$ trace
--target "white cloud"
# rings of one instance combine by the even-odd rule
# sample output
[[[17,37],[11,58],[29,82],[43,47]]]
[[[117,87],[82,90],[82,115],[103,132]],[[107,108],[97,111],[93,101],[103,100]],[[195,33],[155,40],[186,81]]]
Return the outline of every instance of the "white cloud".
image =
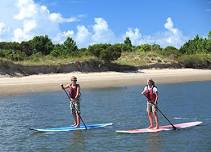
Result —
[[[140,41],[142,36],[138,28],[133,29],[131,28],[130,27],[123,37],[124,40],[126,37],[129,37],[132,43],[132,44],[136,45],[140,44]]]
[[[67,18],[63,18],[61,14],[59,13],[52,13],[48,15],[50,16],[49,17],[51,21],[59,23],[66,23],[64,22],[69,23],[73,22],[78,21],[78,18],[74,17]]]
[[[12,38],[16,41],[21,41],[25,39],[30,39],[32,34],[34,34],[30,32],[34,31],[32,30],[36,28],[36,21],[34,20],[24,20],[23,25],[23,27],[22,28],[18,28],[14,30],[14,38]]]
[[[123,37],[124,40],[126,38],[124,37],[129,37],[131,40],[133,45],[138,45],[146,43],[152,44],[156,44],[155,43],[160,45],[163,47],[170,46],[168,45],[174,46],[179,48],[187,39],[187,37],[183,35],[183,33],[178,29],[174,27],[174,24],[171,18],[172,17],[168,17],[165,23],[164,24],[164,28],[167,30],[164,32],[160,32],[150,35],[143,35],[140,33],[138,28],[129,28],[128,30]]]
[[[90,43],[90,38],[91,34],[87,28],[83,25],[79,25],[81,26],[77,26],[77,33],[75,37],[75,40],[80,47],[85,47],[89,45]]]
[[[21,41],[30,39],[35,36],[38,35],[47,35],[54,40],[55,39],[57,38],[58,34],[63,32],[60,27],[60,24],[64,23],[68,23],[78,21],[80,17],[70,17],[66,18],[61,15],[60,13],[54,12],[50,12],[46,6],[44,5],[37,4],[34,0],[9,0],[1,2],[0,11],[0,21],[4,22],[5,27],[3,28],[3,24],[0,26],[2,26],[1,31],[4,29],[8,29],[6,31],[4,30],[4,34],[3,35],[1,34],[0,40],[5,41]]]
[[[105,31],[108,31],[109,29],[108,30],[108,25],[106,21],[107,20],[105,20],[102,18],[95,18],[94,21],[95,19],[95,24],[93,26],[93,30],[97,32],[98,31],[103,31],[101,32]]]
[[[0,22],[0,34],[4,32],[5,32],[6,24],[2,22]]]
[[[175,28],[174,29],[174,25],[172,19],[169,17],[168,17],[165,24],[164,25],[165,28],[174,34],[176,34],[178,30]]]
[[[73,37],[74,33],[74,31],[70,30],[72,31],[69,30],[64,32],[63,31],[65,38],[69,37]]]
[[[129,37],[134,45],[139,45],[145,43],[156,43],[162,46],[172,45],[178,47],[180,47],[187,39],[179,29],[175,27],[172,18],[169,16],[164,24],[165,32],[160,32],[150,35],[143,35],[138,28],[129,28],[123,35],[116,35],[109,26],[108,22],[102,17],[94,18],[94,21],[92,25],[77,25],[75,31],[71,29],[62,30],[60,25],[66,23],[70,24],[70,23],[78,21],[83,16],[79,15],[75,17],[63,17],[63,15],[58,12],[52,12],[44,5],[37,4],[35,0],[9,0],[5,1],[2,1],[0,7],[0,41],[19,41],[28,40],[37,35],[47,35],[56,43],[60,43],[64,41],[68,36],[73,38],[75,40],[79,47],[86,47],[91,44],[98,43],[118,43],[124,41],[125,37]]]
[[[115,35],[111,29],[109,29],[108,25],[106,20],[102,18],[96,18],[94,19],[95,23],[92,28],[93,28],[93,33],[91,38],[92,43],[110,43],[114,42],[116,38],[115,39]]]
[[[30,18],[34,16],[36,14],[37,10],[36,6],[33,0],[18,0],[17,7],[19,10],[17,11],[19,11],[17,15],[14,15],[14,19],[21,20],[28,18]]]
[[[52,39],[53,41],[53,42],[57,43],[61,43],[60,44],[64,42],[64,40],[68,37],[74,37],[75,34],[73,30],[68,30],[60,33],[56,33],[58,34]]]
[[[112,43],[117,42],[117,39],[115,35],[109,27],[105,19],[101,18],[95,18],[94,20],[94,24],[90,27],[93,27],[89,29],[84,25],[79,25],[77,26],[77,30],[76,32],[72,31],[68,31],[60,33],[57,38],[59,40],[65,40],[68,36],[73,38],[76,42],[79,47],[86,47],[90,45],[90,44],[103,43]]]

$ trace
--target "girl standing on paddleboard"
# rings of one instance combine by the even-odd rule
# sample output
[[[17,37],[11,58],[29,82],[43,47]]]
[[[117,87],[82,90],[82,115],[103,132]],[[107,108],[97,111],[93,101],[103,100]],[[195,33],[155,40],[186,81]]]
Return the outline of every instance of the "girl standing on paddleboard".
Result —
[[[62,84],[63,89],[68,89],[71,102],[70,100],[70,106],[72,113],[74,121],[74,122],[73,126],[78,127],[80,127],[80,100],[79,101],[80,97],[80,85],[76,83],[77,81],[77,77],[73,76],[71,78],[71,83],[64,86]]]
[[[149,124],[149,129],[159,129],[159,124],[157,112],[157,108],[156,107],[158,103],[158,90],[156,86],[155,87],[155,83],[152,79],[148,79],[150,80],[147,80],[147,86],[145,86],[145,87],[141,94],[145,95],[145,96],[147,99],[147,109],[148,117],[150,125]],[[153,114],[154,114],[154,118],[156,123],[156,127],[154,128]]]

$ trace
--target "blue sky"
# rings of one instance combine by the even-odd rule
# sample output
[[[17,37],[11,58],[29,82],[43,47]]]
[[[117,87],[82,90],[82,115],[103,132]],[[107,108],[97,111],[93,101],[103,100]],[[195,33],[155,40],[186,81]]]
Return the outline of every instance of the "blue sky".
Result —
[[[170,45],[180,47],[186,40],[193,38],[197,33],[201,36],[207,36],[207,34],[211,29],[211,0],[178,0],[174,1],[164,0],[9,0],[5,1],[1,0],[0,11],[0,41],[20,41],[27,40],[36,35],[40,35],[47,34],[56,43],[61,43],[65,40],[67,36],[71,36],[77,43],[79,47],[86,47],[91,44],[96,43],[115,43],[122,42],[127,35],[135,46],[144,43],[157,43],[164,47]]]

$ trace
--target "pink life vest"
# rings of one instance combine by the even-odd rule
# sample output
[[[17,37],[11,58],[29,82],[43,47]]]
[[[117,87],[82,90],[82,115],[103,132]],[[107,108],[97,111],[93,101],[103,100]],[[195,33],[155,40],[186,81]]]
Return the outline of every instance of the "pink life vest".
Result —
[[[156,94],[152,92],[154,91],[153,90],[154,86],[151,86],[153,87],[149,89],[147,85],[146,88],[145,93],[148,101],[153,101],[154,102],[156,98]]]

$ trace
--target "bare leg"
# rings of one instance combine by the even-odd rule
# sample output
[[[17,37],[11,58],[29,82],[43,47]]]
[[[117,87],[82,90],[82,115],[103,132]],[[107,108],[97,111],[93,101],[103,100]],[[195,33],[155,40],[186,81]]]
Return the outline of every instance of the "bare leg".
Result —
[[[150,125],[148,128],[150,129],[154,127],[153,120],[152,112],[148,112],[148,117]]]
[[[159,124],[157,112],[155,110],[154,114],[156,125],[155,129],[159,129]]]
[[[78,113],[76,113],[76,127],[80,127],[80,117]]]
[[[72,113],[73,117],[73,126],[76,126],[77,124],[76,114],[74,112]]]

